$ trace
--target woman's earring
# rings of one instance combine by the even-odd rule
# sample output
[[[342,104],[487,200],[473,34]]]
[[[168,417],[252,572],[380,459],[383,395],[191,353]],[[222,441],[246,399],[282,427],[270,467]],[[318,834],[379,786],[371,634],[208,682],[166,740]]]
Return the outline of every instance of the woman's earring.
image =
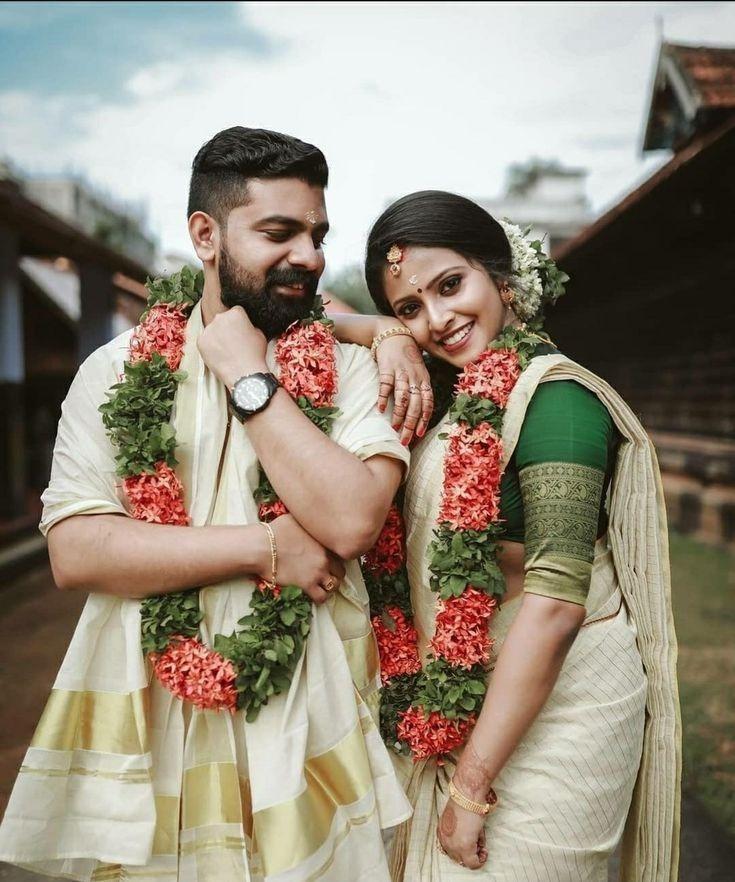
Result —
[[[514,302],[515,298],[515,293],[507,284],[499,287],[499,293],[501,300],[506,307],[511,308]]]

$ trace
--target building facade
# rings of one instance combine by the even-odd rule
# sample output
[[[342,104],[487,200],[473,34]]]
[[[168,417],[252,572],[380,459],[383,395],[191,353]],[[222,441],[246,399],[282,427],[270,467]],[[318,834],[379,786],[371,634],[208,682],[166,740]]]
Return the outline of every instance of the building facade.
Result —
[[[549,314],[548,329],[560,348],[608,380],[627,400],[651,434],[658,450],[671,525],[677,529],[714,544],[735,545],[735,182],[735,49],[664,45],[659,55],[643,149],[671,149],[671,159],[644,183],[569,242],[554,250],[554,257],[571,278],[567,294]],[[691,91],[681,98],[682,82]]]

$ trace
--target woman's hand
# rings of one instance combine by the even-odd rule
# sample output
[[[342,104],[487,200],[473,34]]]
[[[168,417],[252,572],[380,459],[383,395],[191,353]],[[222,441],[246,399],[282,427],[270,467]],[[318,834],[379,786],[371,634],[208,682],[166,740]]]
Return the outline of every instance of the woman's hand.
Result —
[[[441,816],[437,832],[440,847],[447,856],[459,864],[470,869],[478,869],[484,865],[488,857],[484,829],[485,817],[466,810],[457,805],[450,799]]]
[[[276,542],[277,556],[277,582],[281,585],[297,585],[306,593],[313,602],[319,604],[324,603],[335,590],[344,577],[345,569],[343,562],[314,539],[289,513],[275,519],[271,524]],[[266,551],[261,576],[268,581],[271,577],[271,556],[267,536],[263,530]],[[325,586],[333,585],[330,590],[325,590]]]
[[[425,433],[433,411],[433,394],[428,372],[420,350],[413,338],[406,335],[397,335],[384,340],[377,346],[376,355],[380,381],[378,408],[381,412],[385,411],[391,391],[395,397],[392,422],[393,428],[400,432],[401,443],[407,446],[415,436],[422,437]]]

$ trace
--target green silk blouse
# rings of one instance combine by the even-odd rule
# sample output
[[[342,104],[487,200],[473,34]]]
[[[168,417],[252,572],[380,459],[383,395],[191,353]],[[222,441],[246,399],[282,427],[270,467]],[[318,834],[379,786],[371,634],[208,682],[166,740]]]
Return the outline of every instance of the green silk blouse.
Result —
[[[595,542],[607,527],[605,499],[613,471],[619,437],[610,414],[595,394],[576,382],[559,380],[539,385],[529,404],[516,448],[501,481],[501,517],[507,526],[504,538],[525,544],[525,591],[584,605],[590,585]]]

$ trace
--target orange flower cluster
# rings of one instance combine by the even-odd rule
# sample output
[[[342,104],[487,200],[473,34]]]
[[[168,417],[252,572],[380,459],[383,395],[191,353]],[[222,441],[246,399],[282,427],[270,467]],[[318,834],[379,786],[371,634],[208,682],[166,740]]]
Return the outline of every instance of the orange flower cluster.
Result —
[[[183,526],[189,525],[189,520],[184,505],[182,484],[173,469],[164,462],[158,461],[155,474],[144,473],[128,477],[123,480],[123,489],[130,503],[131,514],[136,519],[154,523]]]
[[[457,394],[464,393],[475,397],[488,398],[499,408],[504,408],[521,372],[519,360],[515,351],[511,349],[487,349],[473,362],[466,366],[455,387]]]
[[[277,500],[270,503],[262,503],[259,507],[258,516],[261,521],[269,523],[279,517],[289,512],[285,505],[281,500]]]
[[[405,556],[405,541],[404,528],[401,514],[397,506],[393,505],[389,512],[379,537],[375,544],[363,557],[363,565],[374,575],[393,574],[399,571],[404,564]]]
[[[157,679],[176,696],[204,710],[227,710],[234,712],[236,708],[237,694],[235,687],[236,673],[232,663],[194,638],[173,638],[164,653],[151,653],[150,656]]]
[[[397,729],[400,739],[409,745],[414,761],[428,758],[435,755],[442,757],[463,745],[476,721],[474,717],[467,719],[448,719],[438,712],[432,712],[428,714],[420,707],[413,706],[404,713]]]
[[[444,481],[439,520],[449,523],[454,530],[484,530],[499,517],[502,441],[489,423],[483,422],[473,428],[468,423],[459,423],[452,429],[444,465]]]
[[[280,367],[279,383],[295,398],[302,396],[306,397],[314,407],[332,406],[337,389],[337,376],[335,354],[334,337],[329,327],[319,320],[307,325],[296,324],[281,337],[276,344],[275,355]]]
[[[129,359],[131,363],[151,360],[152,354],[156,352],[165,358],[171,371],[176,371],[180,364],[183,353],[187,320],[187,313],[180,307],[165,303],[160,303],[149,310],[145,318],[135,329],[130,342]]]
[[[436,631],[430,645],[437,657],[442,657],[454,665],[469,669],[476,664],[488,664],[489,654],[493,644],[488,631],[489,622],[497,607],[497,601],[485,593],[472,587],[468,586],[460,596],[441,601],[437,604]]]
[[[417,634],[413,626],[400,609],[396,607],[387,607],[384,612],[392,619],[393,627],[389,626],[382,615],[373,616],[372,623],[378,646],[381,665],[381,678],[384,685],[395,677],[401,675],[418,673],[421,669],[421,663],[418,652]]]

